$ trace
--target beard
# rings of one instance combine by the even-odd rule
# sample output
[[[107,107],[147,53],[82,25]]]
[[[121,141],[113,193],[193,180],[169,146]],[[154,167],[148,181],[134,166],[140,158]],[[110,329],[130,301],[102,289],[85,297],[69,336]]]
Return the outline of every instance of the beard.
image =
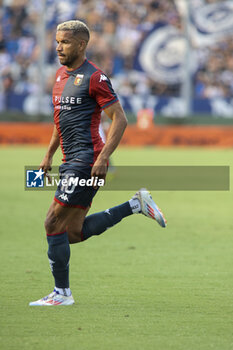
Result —
[[[63,65],[68,66],[72,63],[70,59],[65,56],[60,56],[59,58],[58,56],[61,65]]]
[[[78,56],[77,54],[72,54],[74,55],[65,56],[67,55],[62,56],[64,55],[58,56],[61,66],[62,65],[69,67],[72,66],[73,63],[77,60]]]

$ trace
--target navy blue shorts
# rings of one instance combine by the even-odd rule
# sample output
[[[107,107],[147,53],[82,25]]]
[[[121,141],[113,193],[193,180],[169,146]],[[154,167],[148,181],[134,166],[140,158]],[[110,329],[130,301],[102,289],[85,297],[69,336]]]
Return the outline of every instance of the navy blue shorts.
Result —
[[[93,188],[93,186],[82,185],[88,178],[90,182],[92,168],[90,165],[80,161],[74,161],[63,163],[59,168],[60,178],[60,182],[58,186],[56,191],[54,200],[63,206],[68,207],[76,207],[84,209],[91,205],[92,200],[98,190]]]

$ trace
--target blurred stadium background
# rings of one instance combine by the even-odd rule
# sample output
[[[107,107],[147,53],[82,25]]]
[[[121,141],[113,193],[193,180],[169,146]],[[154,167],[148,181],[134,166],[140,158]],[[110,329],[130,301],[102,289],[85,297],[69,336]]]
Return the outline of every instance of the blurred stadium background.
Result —
[[[90,27],[92,33],[87,56],[98,65],[110,76],[131,123],[135,123],[139,110],[152,112],[156,123],[210,123],[231,124],[233,116],[232,92],[233,88],[233,46],[232,42],[233,26],[233,1],[203,0],[123,0],[68,0],[64,1],[44,0],[1,0],[0,15],[0,120],[5,121],[13,120],[36,121],[52,121],[51,93],[55,72],[59,65],[56,53],[55,31],[58,23],[75,18],[82,20]],[[146,113],[145,119],[149,118]]]

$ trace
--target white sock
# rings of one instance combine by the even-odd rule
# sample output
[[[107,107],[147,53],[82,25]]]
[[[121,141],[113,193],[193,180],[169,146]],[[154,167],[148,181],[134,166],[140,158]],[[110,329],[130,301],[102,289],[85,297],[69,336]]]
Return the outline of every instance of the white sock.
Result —
[[[140,213],[141,211],[141,205],[139,199],[135,198],[133,198],[129,200],[129,203],[133,213]]]
[[[55,290],[60,294],[66,296],[71,296],[72,293],[71,292],[70,288],[61,288],[55,287]]]

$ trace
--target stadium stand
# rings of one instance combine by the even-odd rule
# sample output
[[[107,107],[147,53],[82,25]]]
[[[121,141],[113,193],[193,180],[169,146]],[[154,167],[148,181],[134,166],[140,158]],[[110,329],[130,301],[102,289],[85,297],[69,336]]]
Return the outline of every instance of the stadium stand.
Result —
[[[158,96],[163,98],[176,97],[180,95],[180,80],[166,81],[165,77],[156,79],[142,69],[138,60],[142,45],[153,31],[158,31],[165,27],[172,27],[179,37],[184,32],[181,12],[177,0],[126,0],[73,0],[59,1],[47,0],[46,10],[47,33],[46,38],[46,68],[45,66],[47,100],[49,100],[54,74],[58,66],[55,49],[55,37],[56,25],[62,21],[77,18],[86,22],[92,31],[92,37],[89,45],[88,58],[96,62],[112,79],[115,89],[124,97],[135,95],[146,96]],[[30,111],[31,100],[25,102],[26,96],[38,93],[38,73],[37,65],[40,49],[37,39],[37,33],[39,20],[40,2],[33,0],[3,0],[0,13],[0,111],[13,109]],[[233,47],[232,40],[225,36],[211,45],[198,45],[196,41],[192,41],[196,63],[196,68],[193,74],[193,97],[199,99],[228,98],[232,97],[233,83]],[[198,0],[196,4],[213,6],[219,2],[214,0],[210,1]],[[44,113],[50,113],[50,107]],[[162,60],[166,58],[160,53]],[[175,57],[177,52],[173,52]]]

